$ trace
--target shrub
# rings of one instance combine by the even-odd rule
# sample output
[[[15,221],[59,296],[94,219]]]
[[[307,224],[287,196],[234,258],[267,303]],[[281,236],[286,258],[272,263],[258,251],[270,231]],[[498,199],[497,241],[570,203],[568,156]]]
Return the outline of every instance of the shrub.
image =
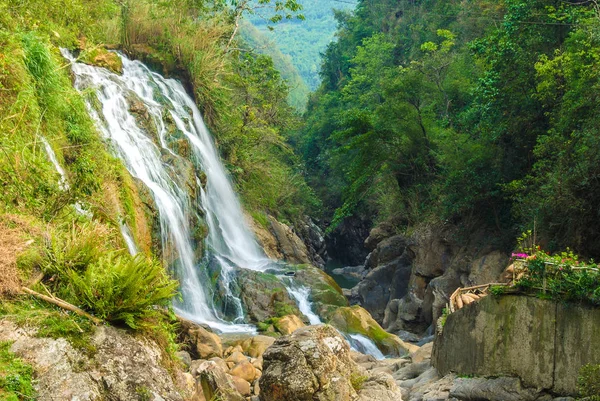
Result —
[[[578,387],[581,397],[589,397],[590,401],[600,401],[600,365],[593,365],[589,364],[582,367],[579,372],[578,383]]]
[[[72,301],[84,309],[91,311],[100,318],[113,322],[124,323],[132,328],[138,328],[141,320],[149,318],[157,313],[156,306],[167,306],[175,294],[178,283],[168,277],[161,263],[142,254],[131,256],[123,252],[109,252],[94,262],[89,264],[85,270],[80,272],[73,269],[64,270],[63,275]]]

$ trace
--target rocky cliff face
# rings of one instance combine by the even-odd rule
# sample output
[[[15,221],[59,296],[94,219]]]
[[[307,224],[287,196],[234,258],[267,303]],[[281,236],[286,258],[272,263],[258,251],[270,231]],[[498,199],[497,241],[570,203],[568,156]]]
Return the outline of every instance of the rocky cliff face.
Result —
[[[505,268],[508,258],[505,253],[487,246],[481,247],[479,251],[473,251],[474,246],[462,246],[455,240],[451,229],[443,227],[424,227],[410,236],[396,235],[391,227],[384,224],[373,229],[365,241],[365,247],[371,251],[365,260],[362,281],[347,294],[351,303],[361,305],[370,312],[373,316],[387,331],[396,333],[402,331],[423,332],[439,318],[452,292],[459,287],[486,283],[495,281]]]

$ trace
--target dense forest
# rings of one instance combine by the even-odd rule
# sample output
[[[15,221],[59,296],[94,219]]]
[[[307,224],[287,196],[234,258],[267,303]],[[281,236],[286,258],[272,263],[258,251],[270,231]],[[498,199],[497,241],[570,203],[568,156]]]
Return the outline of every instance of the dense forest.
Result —
[[[600,237],[595,226],[600,214],[600,169],[598,107],[600,19],[598,6],[593,1],[417,1],[361,0],[354,13],[337,14],[339,28],[336,41],[328,46],[320,72],[323,83],[310,99],[303,129],[290,139],[306,160],[309,182],[323,201],[323,217],[335,226],[351,216],[371,222],[394,221],[402,230],[426,222],[461,225],[466,231],[484,227],[501,243],[510,246],[517,233],[534,228],[540,240],[550,249],[568,246],[593,257],[600,255]]]

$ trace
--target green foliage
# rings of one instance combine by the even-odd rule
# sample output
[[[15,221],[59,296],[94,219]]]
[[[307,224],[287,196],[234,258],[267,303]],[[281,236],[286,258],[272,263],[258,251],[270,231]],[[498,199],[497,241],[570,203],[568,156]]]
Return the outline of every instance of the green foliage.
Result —
[[[0,342],[0,396],[3,400],[10,401],[30,400],[35,398],[35,392],[32,385],[33,375],[33,369],[10,352],[11,342]]]
[[[582,366],[579,371],[578,384],[578,389],[581,397],[590,397],[588,399],[591,401],[596,401],[600,400],[600,365],[596,365],[588,364],[589,365]]]
[[[539,235],[553,250],[569,246],[590,256],[600,255],[600,242],[594,222],[597,218],[599,170],[596,96],[598,83],[598,29],[600,23],[591,4],[554,1],[433,1],[421,2],[378,0],[358,2],[354,15],[338,14],[337,41],[327,46],[321,69],[322,84],[310,100],[305,115],[306,123],[293,142],[305,157],[310,183],[324,203],[324,219],[333,221],[332,227],[349,216],[372,220],[395,220],[409,226],[427,220],[472,224],[494,232],[504,242],[512,241],[516,228],[531,226],[536,221]]]
[[[570,302],[581,302],[593,305],[600,305],[600,272],[593,260],[586,264],[581,263],[578,256],[569,250],[553,255],[549,254],[536,245],[531,248],[524,248],[529,254],[524,262],[525,270],[523,277],[517,280],[516,284],[519,289],[536,293],[540,296]]]
[[[88,354],[92,354],[96,351],[91,345],[90,337],[94,331],[94,325],[86,318],[66,311],[48,304],[36,298],[24,299],[11,301],[0,301],[0,312],[5,318],[10,320],[21,326],[36,327],[36,336],[41,337],[47,337],[56,339],[61,338],[65,338],[74,348],[82,350]]]
[[[83,273],[70,269],[61,272],[64,280],[66,280],[70,298],[78,305],[93,312],[97,317],[113,322],[124,323],[133,328],[139,327],[140,321],[156,313],[155,306],[168,306],[177,288],[178,284],[167,276],[161,263],[153,260],[149,260],[142,253],[132,258],[129,254],[112,252],[104,255],[89,265]]]

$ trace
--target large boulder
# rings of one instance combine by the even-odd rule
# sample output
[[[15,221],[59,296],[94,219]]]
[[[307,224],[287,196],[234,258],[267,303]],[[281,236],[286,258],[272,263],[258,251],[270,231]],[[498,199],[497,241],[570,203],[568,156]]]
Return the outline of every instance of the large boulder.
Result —
[[[351,358],[349,345],[337,331],[331,326],[320,325],[300,328],[291,335],[282,337],[275,342],[264,354],[264,368],[260,383],[260,401],[323,401],[327,400],[346,401],[359,399],[366,401],[380,400],[384,401],[401,400],[401,394],[398,387],[390,376],[369,376]]]
[[[278,277],[272,274],[245,269],[240,269],[237,271],[238,277],[238,282],[240,286],[240,295],[242,302],[245,307],[245,311],[251,323],[258,323],[274,317],[281,317],[290,314],[301,315],[294,300],[290,296],[285,287]]]
[[[254,358],[260,358],[269,346],[270,346],[275,342],[275,338],[263,335],[233,334],[223,334],[221,336],[223,343],[227,346],[235,347],[240,346],[244,354]]]
[[[223,349],[220,337],[206,328],[186,319],[179,317],[179,320],[181,328],[181,342],[185,344],[189,350],[190,355],[195,359],[208,359],[214,357],[223,357]]]
[[[359,334],[371,339],[384,354],[395,356],[400,356],[415,351],[418,347],[404,342],[394,335],[385,331],[381,327],[364,308],[357,306],[347,307],[337,309],[330,319],[330,324],[345,333],[352,334]]]

